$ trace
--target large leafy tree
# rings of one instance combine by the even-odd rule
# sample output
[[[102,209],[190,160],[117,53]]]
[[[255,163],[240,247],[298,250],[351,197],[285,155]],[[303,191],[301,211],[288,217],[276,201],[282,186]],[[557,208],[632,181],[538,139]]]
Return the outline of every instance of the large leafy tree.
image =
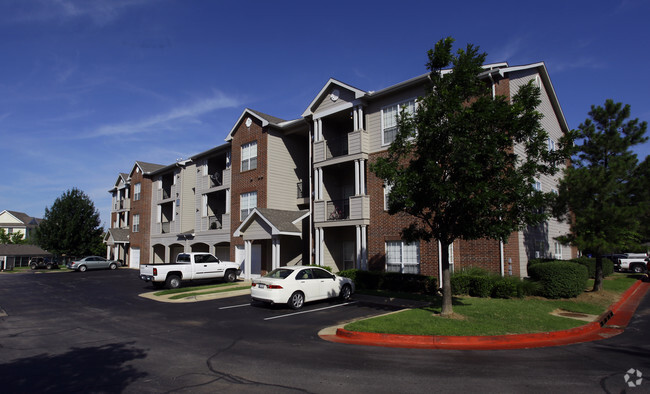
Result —
[[[43,220],[36,231],[36,238],[39,245],[46,250],[56,255],[81,256],[96,253],[97,244],[101,241],[103,230],[100,226],[100,216],[92,201],[85,193],[75,188],[67,191],[54,201],[50,209],[46,207]]]
[[[589,117],[577,128],[577,137],[580,144],[575,147],[576,151],[570,167],[566,169],[564,177],[560,183],[556,216],[571,222],[571,232],[560,239],[596,256],[596,276],[593,291],[602,290],[602,254],[621,251],[638,246],[640,235],[642,214],[647,214],[648,200],[647,181],[636,177],[648,172],[647,163],[643,167],[639,167],[637,158],[630,148],[635,145],[647,141],[645,134],[648,124],[637,119],[627,120],[630,116],[630,106],[608,99],[603,106],[591,106]]]
[[[535,110],[540,102],[538,89],[532,83],[522,86],[511,102],[507,97],[493,96],[488,79],[480,77],[485,71],[482,66],[487,54],[479,52],[479,48],[471,45],[452,54],[453,38],[441,39],[428,54],[431,86],[427,88],[425,96],[418,98],[417,108],[412,116],[403,108],[397,120],[398,133],[386,156],[377,160],[370,168],[392,188],[388,196],[389,214],[405,212],[416,219],[401,233],[406,241],[423,240],[427,242],[435,239],[441,243],[443,300],[442,316],[453,314],[449,266],[449,245],[456,239],[472,240],[482,238],[490,238],[505,241],[514,230],[546,220],[546,212],[542,209],[551,197],[534,189],[534,180],[542,174],[554,174],[567,157],[566,142],[560,141],[558,151],[547,150],[547,134],[540,125],[541,114]],[[516,155],[513,149],[516,144],[524,146],[525,156]],[[442,71],[451,65],[451,72]]]

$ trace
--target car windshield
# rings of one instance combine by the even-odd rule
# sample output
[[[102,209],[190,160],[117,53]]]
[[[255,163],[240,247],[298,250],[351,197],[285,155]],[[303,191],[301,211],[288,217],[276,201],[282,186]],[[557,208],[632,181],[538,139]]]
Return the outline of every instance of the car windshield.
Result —
[[[264,276],[270,278],[275,278],[284,279],[290,275],[293,271],[294,270],[286,269],[282,269],[278,268],[280,269],[275,269]]]

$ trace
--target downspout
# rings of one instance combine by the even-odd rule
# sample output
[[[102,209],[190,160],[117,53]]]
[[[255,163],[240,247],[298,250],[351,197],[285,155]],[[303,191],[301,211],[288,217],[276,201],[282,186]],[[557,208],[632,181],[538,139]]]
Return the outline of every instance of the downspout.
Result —
[[[309,208],[310,212],[309,217],[309,260],[310,264],[315,264],[314,256],[313,241],[314,234],[313,221],[313,179],[312,181],[313,169],[312,156],[313,142],[312,127],[314,122],[309,122],[309,136],[308,140],[309,148],[308,146],[309,166],[308,172],[309,174]]]

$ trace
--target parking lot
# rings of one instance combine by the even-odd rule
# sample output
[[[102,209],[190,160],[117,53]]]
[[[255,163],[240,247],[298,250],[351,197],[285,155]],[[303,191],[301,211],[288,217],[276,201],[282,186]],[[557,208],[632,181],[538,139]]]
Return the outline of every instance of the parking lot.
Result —
[[[636,368],[650,375],[647,338],[650,303],[645,299],[625,334],[601,341],[558,348],[505,351],[440,351],[354,346],[324,341],[317,336],[320,329],[355,319],[389,312],[396,308],[365,302],[361,296],[346,302],[334,300],[308,304],[297,312],[282,306],[251,305],[248,295],[193,303],[176,304],[153,301],[138,295],[152,291],[151,285],[139,280],[135,270],[119,269],[115,271],[61,272],[32,272],[0,275],[0,307],[7,315],[0,314],[0,378],[4,392],[291,392],[374,392],[470,391],[495,392],[593,392],[602,391],[619,392],[624,389],[623,375],[630,368]]]

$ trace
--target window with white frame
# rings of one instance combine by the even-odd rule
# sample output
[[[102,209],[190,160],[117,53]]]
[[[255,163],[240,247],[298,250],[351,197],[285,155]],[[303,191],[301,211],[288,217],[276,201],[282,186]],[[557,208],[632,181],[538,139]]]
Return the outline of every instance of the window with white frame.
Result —
[[[542,190],[542,188],[540,180],[535,180],[533,184],[533,187],[535,191],[541,192]]]
[[[556,150],[555,146],[555,142],[550,136],[548,139],[548,150],[550,151],[554,151]]]
[[[252,142],[248,143],[241,146],[241,171],[245,171],[250,170],[257,168],[257,141]]]
[[[396,272],[418,274],[420,273],[420,257],[419,240],[409,244],[404,241],[387,241],[385,245],[386,249],[386,271],[391,272]]]
[[[140,215],[138,214],[134,214],[133,217],[133,232],[139,232],[139,221]]]
[[[402,108],[406,109],[406,112],[412,115],[415,113],[416,102],[414,98],[410,100],[393,105],[382,108],[381,112],[382,126],[382,145],[389,145],[394,141],[397,134],[397,118]]]
[[[388,183],[387,182],[384,186],[384,210],[387,211],[388,211],[388,197],[392,189],[392,184]]]
[[[257,191],[254,192],[244,193],[240,195],[240,220],[244,220],[257,205]]]
[[[136,183],[134,186],[134,194],[133,192],[134,197],[134,201],[136,201],[140,200],[141,192],[141,183]]]
[[[555,245],[555,259],[561,260],[562,258],[562,244],[558,242],[555,242],[554,247]]]

